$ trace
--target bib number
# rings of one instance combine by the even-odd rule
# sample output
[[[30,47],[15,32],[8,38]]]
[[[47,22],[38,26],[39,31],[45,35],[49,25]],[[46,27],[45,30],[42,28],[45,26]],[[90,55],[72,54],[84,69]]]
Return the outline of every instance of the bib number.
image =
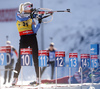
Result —
[[[49,61],[55,61],[55,52],[49,52]]]

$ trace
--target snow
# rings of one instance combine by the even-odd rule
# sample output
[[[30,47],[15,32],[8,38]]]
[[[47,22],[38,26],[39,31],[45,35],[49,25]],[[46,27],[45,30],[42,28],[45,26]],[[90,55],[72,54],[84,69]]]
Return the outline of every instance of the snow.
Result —
[[[80,61],[80,54],[83,53],[90,53],[90,44],[96,43],[100,44],[99,37],[100,39],[100,19],[99,21],[100,15],[100,9],[99,11],[100,5],[100,0],[43,0],[43,7],[52,9],[53,10],[60,10],[71,9],[71,13],[54,13],[53,17],[54,17],[53,21],[51,23],[45,24],[44,25],[44,49],[48,48],[48,47],[50,43],[50,37],[53,37],[53,42],[55,43],[55,47],[59,50],[64,50],[66,53],[66,62],[68,62],[68,54],[71,52],[76,52],[79,54],[79,58],[78,58]],[[11,40],[12,44],[17,50],[18,52],[19,41],[19,37],[18,32],[16,26],[16,22],[0,22],[0,46],[4,46],[6,41],[6,35],[9,35],[9,40]],[[12,0],[0,0],[0,9],[7,9],[14,8],[18,8],[19,4],[22,3],[26,2],[28,0],[16,0],[18,1]],[[23,67],[23,72],[24,80],[29,80],[31,81],[36,80],[35,75],[34,66],[30,67]],[[66,76],[69,74],[68,69],[68,67],[61,67],[63,68],[58,68],[58,78],[65,76]],[[46,69],[42,78],[50,79],[50,69],[51,69],[50,67]],[[31,0],[29,1],[33,3],[34,7],[39,8],[40,6],[40,0]],[[39,49],[41,49],[41,28],[38,32],[38,39]],[[78,69],[76,68],[77,69],[72,69],[72,74]],[[19,77],[19,80],[21,80],[21,74]],[[3,78],[3,71],[2,73],[1,72]],[[15,57],[16,61],[18,60]],[[2,66],[1,68],[3,68]],[[62,73],[63,71],[63,75]]]
[[[28,85],[23,85],[19,87],[18,86],[14,87],[12,87],[8,85],[2,87],[2,89],[99,89],[100,84],[92,84],[94,85],[88,84],[82,84],[84,85],[78,84],[70,84],[72,85],[66,84],[41,84],[38,86],[33,86],[35,87]],[[23,83],[27,83],[29,82],[25,82]],[[20,83],[21,85],[21,82]],[[12,88],[9,88],[10,87]]]

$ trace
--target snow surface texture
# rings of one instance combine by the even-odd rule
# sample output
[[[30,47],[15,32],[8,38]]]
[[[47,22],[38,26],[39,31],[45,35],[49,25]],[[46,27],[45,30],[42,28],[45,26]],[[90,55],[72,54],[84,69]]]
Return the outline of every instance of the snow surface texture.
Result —
[[[55,10],[64,10],[70,8],[72,13],[54,13],[53,18],[54,16],[54,20],[50,23],[46,24],[44,24],[44,48],[47,49],[50,43],[50,37],[53,37],[53,42],[55,43],[55,47],[59,50],[64,50],[66,53],[66,60],[68,63],[68,54],[71,52],[77,52],[78,54],[85,53],[90,53],[90,44],[92,44],[96,43],[100,44],[99,37],[100,39],[100,24],[99,26],[100,20],[99,21],[100,13],[100,9],[99,11],[100,5],[100,0],[43,0],[43,7],[48,8]],[[16,22],[0,22],[0,46],[4,46],[5,44],[6,39],[6,35],[9,35],[9,39],[12,43],[12,44],[17,50],[18,52],[19,44],[19,36],[16,25]],[[22,3],[26,2],[27,0],[5,0],[0,0],[0,9],[7,9],[14,8],[18,8],[19,4]],[[34,67],[23,67],[23,79],[32,81],[35,80],[35,74]],[[69,74],[68,69],[68,67],[61,67],[63,68],[58,68],[58,78],[65,76],[66,76]],[[50,79],[50,68],[47,68],[42,78],[45,79]],[[39,8],[40,6],[40,0],[28,0],[34,4],[34,7]],[[41,49],[41,28],[38,32],[38,39],[39,49]],[[77,70],[73,69],[73,73],[72,74]],[[21,76],[19,76],[19,81],[21,78]],[[2,73],[2,78],[3,76],[3,71]],[[1,68],[3,68],[2,66]],[[80,57],[79,58],[80,60]]]
[[[1,89],[99,89],[99,87],[100,85],[96,85],[96,84],[92,86],[90,85],[92,84],[85,84],[81,86],[81,84],[70,84],[72,85],[64,84],[56,84],[58,85],[54,84],[41,84],[41,85],[33,87],[34,86],[23,86],[25,85],[18,87],[19,86],[14,87],[8,86],[10,85],[2,86]],[[20,81],[20,83],[21,83],[21,82]],[[25,82],[24,81],[24,83],[25,83]],[[27,83],[27,82],[26,81],[26,83]]]

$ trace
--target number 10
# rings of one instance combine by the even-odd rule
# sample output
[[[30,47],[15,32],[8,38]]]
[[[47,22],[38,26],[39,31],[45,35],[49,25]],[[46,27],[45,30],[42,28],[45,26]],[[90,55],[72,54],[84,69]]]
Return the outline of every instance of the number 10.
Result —
[[[23,66],[27,65],[25,66],[28,66],[30,63],[30,59],[29,55],[24,55],[21,57],[23,61]]]

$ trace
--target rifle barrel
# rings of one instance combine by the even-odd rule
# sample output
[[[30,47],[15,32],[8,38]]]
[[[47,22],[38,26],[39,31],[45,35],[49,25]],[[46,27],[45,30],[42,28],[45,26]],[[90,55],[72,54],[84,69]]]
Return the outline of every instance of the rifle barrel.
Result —
[[[66,9],[68,10],[64,10],[52,11],[37,11],[39,15],[40,14],[51,14],[55,12],[70,12],[70,9]]]
[[[59,10],[61,11],[52,11],[55,12],[70,12],[66,10],[65,11],[63,10]]]

